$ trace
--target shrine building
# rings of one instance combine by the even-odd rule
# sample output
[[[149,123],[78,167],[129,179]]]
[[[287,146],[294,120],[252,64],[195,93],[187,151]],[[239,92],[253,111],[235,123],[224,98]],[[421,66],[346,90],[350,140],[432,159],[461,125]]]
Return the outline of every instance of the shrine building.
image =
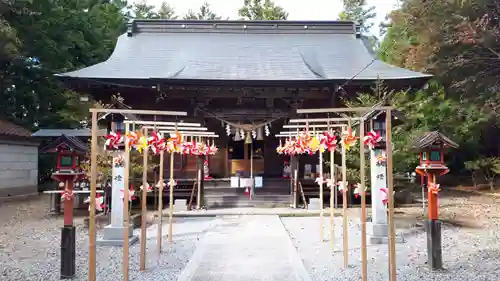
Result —
[[[215,140],[219,153],[208,158],[210,179],[205,181],[206,197],[212,194],[238,196],[242,193],[241,189],[231,188],[230,178],[236,175],[249,177],[250,171],[250,158],[253,154],[253,175],[263,178],[260,194],[275,194],[285,196],[290,194],[290,180],[282,179],[283,164],[288,158],[275,152],[279,141],[274,135],[278,134],[286,120],[296,117],[296,110],[302,108],[342,107],[341,97],[355,98],[358,92],[371,92],[379,78],[389,90],[418,89],[425,85],[432,76],[389,65],[377,59],[371,49],[369,40],[361,35],[355,23],[348,21],[239,21],[135,20],[128,24],[127,32],[118,38],[114,51],[106,61],[81,69],[57,75],[67,86],[84,95],[89,95],[105,103],[110,102],[112,96],[119,93],[126,105],[134,109],[188,111],[188,117],[176,121],[197,122],[221,136]],[[178,156],[175,160],[175,179],[188,179],[196,178],[196,160],[194,156]],[[239,131],[259,127],[257,136],[248,143],[245,136],[237,136]],[[300,163],[317,164],[317,156],[300,157]],[[158,116],[156,121],[173,121],[166,116]],[[266,136],[262,131],[267,123],[270,134]],[[304,177],[304,170],[301,164],[299,177]],[[163,168],[168,175],[168,164]],[[230,136],[226,131],[229,126]]]

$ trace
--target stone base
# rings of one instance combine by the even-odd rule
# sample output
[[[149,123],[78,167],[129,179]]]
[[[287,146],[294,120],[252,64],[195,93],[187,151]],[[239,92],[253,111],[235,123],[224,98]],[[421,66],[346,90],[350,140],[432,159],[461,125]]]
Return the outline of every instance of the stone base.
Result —
[[[387,244],[389,243],[388,232],[388,225],[386,224],[380,224],[368,223],[369,243],[372,244]],[[396,235],[395,240],[396,243],[404,243],[404,240],[402,236]]]
[[[96,242],[98,245],[111,246],[123,246],[124,242],[124,228],[122,227],[113,227],[109,225],[104,228],[104,233],[103,238],[98,239]],[[138,236],[134,236],[133,233],[133,225],[129,225],[129,245],[131,245],[137,242],[138,240]]]
[[[316,198],[310,198],[309,201],[308,209],[311,210],[320,210],[321,208],[320,200]]]
[[[187,209],[187,200],[185,199],[176,199],[174,203],[174,210],[175,212],[182,211],[186,211]]]

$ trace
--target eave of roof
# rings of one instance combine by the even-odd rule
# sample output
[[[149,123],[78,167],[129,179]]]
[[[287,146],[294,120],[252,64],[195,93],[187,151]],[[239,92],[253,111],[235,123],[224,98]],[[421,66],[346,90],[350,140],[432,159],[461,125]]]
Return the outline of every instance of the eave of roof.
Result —
[[[59,74],[61,78],[72,80],[88,80],[103,83],[133,83],[153,84],[157,82],[203,81],[210,82],[224,81],[253,82],[291,81],[308,82],[343,81],[352,79],[360,82],[381,79],[385,81],[396,80],[421,80],[426,81],[432,76],[389,65],[373,58],[355,27],[354,22],[332,21],[185,21],[159,20],[135,20],[129,26],[128,32],[120,36],[113,54],[107,61],[75,71]]]
[[[72,137],[91,137],[91,130],[87,128],[83,128],[85,129],[41,129],[32,134],[33,137],[59,137],[62,135],[64,135]],[[97,132],[99,136],[104,136],[107,134],[106,130],[101,130]]]
[[[28,130],[4,119],[0,118],[0,136],[11,137],[15,137],[30,138],[32,133]]]
[[[424,133],[422,136],[416,139],[412,147],[414,149],[423,149],[429,146],[438,141],[443,143],[445,147],[456,148],[460,146],[443,134],[437,131],[432,131],[430,132]]]
[[[86,153],[88,150],[88,146],[84,143],[77,137],[67,136],[63,134],[55,140],[50,143],[43,148],[41,152],[54,152],[53,150],[55,149],[62,144],[66,145],[67,146],[71,149],[76,152],[82,153]]]

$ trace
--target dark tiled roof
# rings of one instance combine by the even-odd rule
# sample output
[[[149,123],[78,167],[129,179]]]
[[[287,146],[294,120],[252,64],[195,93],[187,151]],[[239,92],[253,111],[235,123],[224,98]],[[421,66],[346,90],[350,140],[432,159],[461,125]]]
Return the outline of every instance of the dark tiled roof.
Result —
[[[113,54],[107,61],[78,70],[58,75],[69,78],[109,81],[148,80],[213,80],[256,81],[314,81],[347,80],[359,73],[354,80],[372,80],[429,79],[429,75],[389,65],[381,61],[377,60],[360,73],[373,59],[373,54],[369,52],[362,37],[356,34],[355,23],[344,21],[320,22],[310,21],[190,21],[151,20],[136,20],[131,23],[127,33],[120,36]]]
[[[458,144],[454,142],[450,139],[441,133],[437,131],[433,131],[431,132],[427,132],[425,133],[420,137],[416,139],[412,147],[415,149],[422,149],[427,147],[438,141],[443,143],[445,147],[458,148]]]
[[[55,152],[55,151],[59,146],[64,145],[76,152],[84,153],[88,151],[88,145],[86,144],[76,137],[62,135],[50,143],[41,150],[44,152]]]
[[[28,130],[20,126],[14,124],[4,119],[0,119],[0,136],[24,137],[31,137],[31,132]]]
[[[32,134],[32,136],[37,137],[58,137],[64,135],[74,137],[91,137],[91,129],[87,128],[83,128],[85,129],[41,129]],[[99,130],[98,133],[99,136],[103,136],[107,135],[107,131],[105,129],[103,130]]]

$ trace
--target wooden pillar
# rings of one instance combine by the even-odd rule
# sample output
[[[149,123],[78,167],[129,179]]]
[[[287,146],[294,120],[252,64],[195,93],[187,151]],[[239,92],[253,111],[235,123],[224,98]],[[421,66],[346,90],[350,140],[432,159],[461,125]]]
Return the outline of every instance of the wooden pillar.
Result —
[[[389,236],[389,273],[390,281],[396,281],[396,260],[395,237],[394,212],[394,201],[393,174],[393,162],[392,155],[393,157],[392,146],[392,136],[391,132],[392,128],[392,116],[391,111],[389,108],[386,112],[386,158],[387,174],[388,204],[389,214],[388,218]]]
[[[98,145],[97,141],[98,135],[97,112],[93,111],[92,113],[91,142],[91,158],[90,193],[90,204],[89,219],[89,252],[88,263],[89,261],[88,270],[88,281],[96,281],[96,240],[95,217],[95,211],[97,179],[97,155]]]
[[[144,271],[146,268],[146,247],[147,239],[146,235],[147,235],[146,229],[147,217],[147,208],[146,204],[147,198],[147,186],[148,182],[147,181],[148,159],[148,147],[143,148],[143,170],[142,185],[143,187],[141,199],[141,226],[140,249],[140,271]],[[147,137],[148,135],[148,130],[144,128],[144,136]]]
[[[197,208],[203,208],[205,204],[204,195],[204,176],[205,178],[204,171],[204,165],[205,157],[202,155],[198,156],[197,157],[197,173],[199,176],[198,186],[197,199]]]

